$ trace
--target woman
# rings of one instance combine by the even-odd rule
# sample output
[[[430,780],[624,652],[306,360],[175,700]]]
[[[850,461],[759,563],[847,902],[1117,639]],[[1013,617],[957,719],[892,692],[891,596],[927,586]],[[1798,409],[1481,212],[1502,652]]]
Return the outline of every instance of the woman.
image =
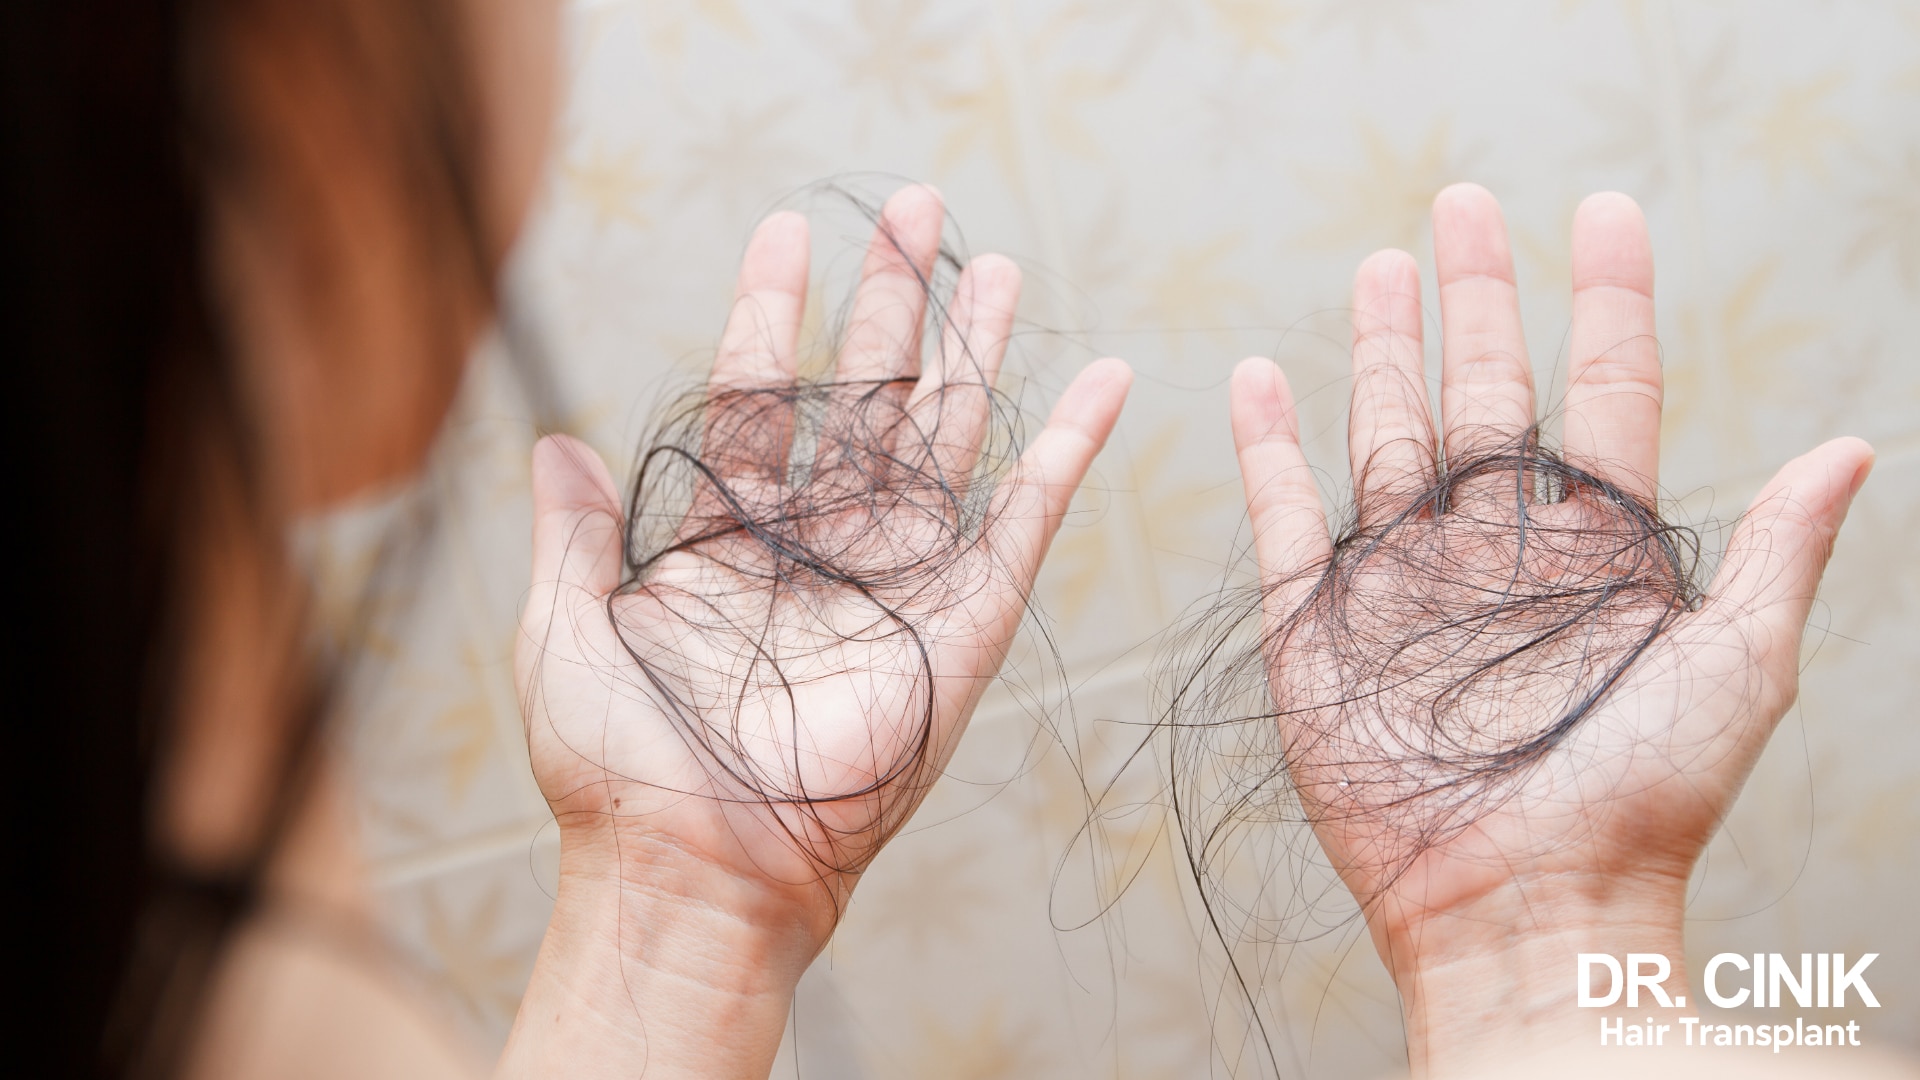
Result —
[[[57,985],[45,1031],[64,1074],[282,1071],[290,1059],[350,1072],[383,1052],[443,1074],[461,1060],[380,964],[350,959],[370,934],[327,758],[313,732],[330,683],[308,655],[307,600],[286,556],[291,521],[416,469],[456,388],[466,349],[489,316],[495,272],[526,210],[550,122],[557,12],[552,4],[91,0],[6,6],[6,243],[30,281],[6,297],[18,344],[10,400],[35,462],[21,472],[31,514],[55,525],[31,537],[26,601],[45,614],[21,645],[23,755],[45,763],[37,805],[60,809],[29,837],[45,875],[32,937]],[[239,1026],[222,1018],[247,997],[266,1012]]]
[[[476,1070],[379,955],[342,806],[342,778],[316,731],[336,670],[309,647],[309,602],[285,552],[293,521],[416,471],[454,394],[468,347],[494,310],[493,281],[526,211],[551,116],[555,12],[550,4],[457,0],[212,0],[166,3],[90,0],[5,6],[6,244],[33,283],[8,295],[15,425],[35,452],[18,478],[26,500],[15,754],[28,783],[31,934],[55,989],[42,1032],[63,1075],[458,1075]],[[888,203],[867,266],[836,384],[859,392],[825,402],[838,460],[815,456],[809,483],[866,475],[864,453],[914,478],[884,507],[807,516],[807,528],[744,530],[757,491],[780,488],[787,441],[707,462],[662,542],[636,554],[621,541],[632,514],[584,446],[552,438],[536,450],[536,570],[524,625],[520,672],[536,773],[562,824],[562,894],[501,1070],[506,1073],[765,1075],[798,976],[827,937],[860,873],[917,803],[998,663],[1059,513],[1116,417],[1128,375],[1112,361],[1090,366],[1000,484],[969,489],[1018,279],[1004,260],[979,259],[959,285],[937,354],[916,354],[941,210],[931,192],[912,187]],[[762,437],[796,424],[754,405],[788,384],[806,260],[802,223],[784,215],[765,222],[750,246],[711,396],[707,430]],[[1239,418],[1262,535],[1286,535],[1306,504],[1272,500],[1268,480],[1296,475],[1277,385],[1256,371],[1241,378]],[[756,594],[779,618],[779,679],[768,679],[756,638],[713,593],[741,580],[787,585],[793,552],[816,578],[796,608],[790,592]],[[846,556],[867,570],[938,569],[895,594],[834,572]],[[1470,1007],[1446,1023],[1416,994],[1432,1030],[1471,1030]],[[899,542],[870,558],[858,541],[877,534]],[[1815,518],[1830,530],[1842,500],[1827,498]]]

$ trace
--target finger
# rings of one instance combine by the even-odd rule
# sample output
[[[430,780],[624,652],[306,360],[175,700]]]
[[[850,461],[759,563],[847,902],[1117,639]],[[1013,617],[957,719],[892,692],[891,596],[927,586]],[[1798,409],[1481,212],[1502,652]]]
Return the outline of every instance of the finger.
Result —
[[[1433,233],[1443,335],[1441,407],[1445,455],[1453,462],[1475,449],[1513,439],[1534,421],[1533,390],[1506,227],[1498,203],[1486,189],[1473,184],[1456,184],[1440,192],[1433,205]]]
[[[757,387],[787,383],[794,378],[798,334],[803,316],[808,283],[810,240],[808,220],[798,212],[784,211],[768,216],[756,229],[742,258],[733,307],[721,340],[709,383],[716,388]]]
[[[793,401],[788,389],[795,379],[797,339],[803,317],[809,270],[809,227],[804,215],[789,211],[772,214],[757,227],[742,259],[734,302],[709,379],[702,454],[705,464],[725,480],[783,474],[790,449]]]
[[[929,277],[939,246],[945,211],[939,194],[930,186],[914,185],[902,189],[886,201],[864,263],[845,344],[838,363],[837,377],[846,381],[887,380],[914,375],[917,371]]]
[[[1250,358],[1239,363],[1231,379],[1231,424],[1253,529],[1256,553],[1264,582],[1283,584],[1269,593],[1269,611],[1278,616],[1292,610],[1307,585],[1300,572],[1330,555],[1331,545],[1319,491],[1299,442],[1297,415],[1285,376],[1275,364],[1262,358]]]
[[[1562,444],[1567,457],[1645,500],[1656,494],[1663,376],[1654,322],[1652,251],[1645,220],[1638,206],[1624,194],[1600,193],[1583,200],[1573,222],[1571,363]]]
[[[1790,703],[1796,683],[1801,635],[1836,537],[1852,499],[1871,469],[1874,451],[1861,439],[1840,438],[1824,444],[1785,465],[1755,498],[1735,529],[1702,615],[1712,621],[1723,621],[1741,636],[1744,647],[1775,695],[1785,695],[1775,702],[1780,712]]]
[[[1016,264],[1002,256],[986,255],[976,259],[960,274],[936,356],[926,366],[908,404],[917,447],[900,447],[900,456],[910,467],[930,469],[936,479],[957,489],[962,489],[978,455],[992,405],[992,391],[1007,347],[1020,294],[1021,274]]]
[[[622,568],[621,549],[622,516],[619,493],[603,461],[593,449],[579,439],[558,435],[542,438],[534,447],[532,461],[534,527],[533,532],[533,579],[536,584],[556,582],[583,590],[593,596],[605,596],[618,586]]]
[[[1361,524],[1370,525],[1395,512],[1393,496],[1419,490],[1433,483],[1435,470],[1435,438],[1429,397],[1426,389],[1418,266],[1409,254],[1392,250],[1375,253],[1357,271],[1354,289],[1353,385],[1349,421],[1349,454]]]
[[[1024,599],[1030,590],[1048,546],[1059,527],[1074,494],[1116,423],[1132,380],[1132,370],[1121,360],[1109,358],[1094,362],[1081,371],[1062,394],[1044,428],[1018,460],[995,496],[992,518],[994,525],[991,541],[996,558],[1008,570],[1018,599]]]

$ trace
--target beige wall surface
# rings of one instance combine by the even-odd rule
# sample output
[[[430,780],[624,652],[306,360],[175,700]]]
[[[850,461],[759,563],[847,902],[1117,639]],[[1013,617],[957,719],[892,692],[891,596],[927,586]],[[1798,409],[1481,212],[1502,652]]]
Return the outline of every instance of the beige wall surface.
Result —
[[[756,217],[774,205],[831,206],[820,179],[881,196],[908,177],[940,185],[966,249],[1018,258],[1030,281],[1008,385],[1035,410],[1092,354],[1122,354],[1139,370],[1135,397],[1042,575],[1038,592],[1064,667],[1020,658],[1024,693],[996,692],[981,709],[946,781],[869,875],[834,941],[803,986],[779,1076],[896,1077],[1264,1075],[1244,1036],[1244,1016],[1155,807],[1154,769],[1129,772],[1090,846],[1083,778],[1103,778],[1154,711],[1146,677],[1164,628],[1217,583],[1246,536],[1225,420],[1224,377],[1244,354],[1277,355],[1290,374],[1330,500],[1341,491],[1347,286],[1357,261],[1378,246],[1405,246],[1430,266],[1426,205],[1445,183],[1472,178],[1505,201],[1543,402],[1564,385],[1569,215],[1585,192],[1617,187],[1643,202],[1653,229],[1669,400],[1663,485],[1685,518],[1726,521],[1786,457],[1839,433],[1868,437],[1881,451],[1821,595],[1803,690],[1700,874],[1689,933],[1694,966],[1715,952],[1881,952],[1872,984],[1884,1007],[1857,1014],[1875,1044],[1920,1052],[1920,723],[1920,560],[1920,2],[1893,0],[1785,4],[1705,0],[639,0],[582,3],[570,12],[570,92],[544,200],[511,277],[516,309],[566,393],[567,421],[624,470],[653,407],[696,381],[727,312],[733,263]],[[554,830],[527,772],[508,661],[526,561],[528,419],[496,344],[486,347],[425,491],[444,517],[423,572],[377,602],[372,664],[342,726],[361,780],[362,818],[392,934],[487,1046],[503,1039],[551,904]],[[1272,901],[1297,910],[1284,941],[1245,951],[1284,1075],[1376,1076],[1402,1054],[1394,996],[1356,921],[1310,865],[1271,866]],[[315,528],[321,573],[351,582],[384,509],[370,506]],[[843,211],[814,233],[823,275],[858,255],[859,235]]]

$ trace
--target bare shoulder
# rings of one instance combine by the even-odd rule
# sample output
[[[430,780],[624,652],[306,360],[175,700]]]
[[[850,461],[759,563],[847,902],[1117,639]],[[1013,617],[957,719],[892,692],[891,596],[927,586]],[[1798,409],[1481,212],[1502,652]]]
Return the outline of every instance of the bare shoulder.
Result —
[[[417,972],[395,955],[378,928],[341,771],[329,761],[279,846],[264,883],[261,909],[232,936],[216,962],[184,1072],[195,1080],[351,1077],[373,1080],[468,1080],[490,1071],[451,1018],[441,1013]]]
[[[464,1080],[485,1075],[486,1066],[394,961],[270,918],[238,934],[222,957],[187,1073],[196,1080],[296,1077],[418,1078],[422,1080]]]

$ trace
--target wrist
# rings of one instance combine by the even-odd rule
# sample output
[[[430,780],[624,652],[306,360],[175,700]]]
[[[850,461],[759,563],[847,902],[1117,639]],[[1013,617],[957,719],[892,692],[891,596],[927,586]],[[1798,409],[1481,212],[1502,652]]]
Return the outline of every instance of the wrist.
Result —
[[[504,1076],[567,1075],[570,1080],[601,1075],[664,1077],[766,1077],[785,1029],[795,986],[820,946],[821,937],[800,909],[762,888],[701,864],[668,846],[629,844],[614,858],[563,833],[560,881],[555,908],[498,1074]]]
[[[1411,1068],[1416,1077],[1474,1076],[1481,1068],[1567,1047],[1597,1046],[1598,1017],[1619,1011],[1579,1007],[1579,955],[1601,953],[1623,962],[1629,953],[1664,956],[1669,974],[1659,984],[1675,1003],[1688,997],[1684,956],[1684,879],[1564,873],[1508,880],[1497,888],[1441,911],[1413,910],[1399,888],[1368,916],[1376,944],[1400,992]],[[1664,1011],[1644,996],[1632,1022]]]

